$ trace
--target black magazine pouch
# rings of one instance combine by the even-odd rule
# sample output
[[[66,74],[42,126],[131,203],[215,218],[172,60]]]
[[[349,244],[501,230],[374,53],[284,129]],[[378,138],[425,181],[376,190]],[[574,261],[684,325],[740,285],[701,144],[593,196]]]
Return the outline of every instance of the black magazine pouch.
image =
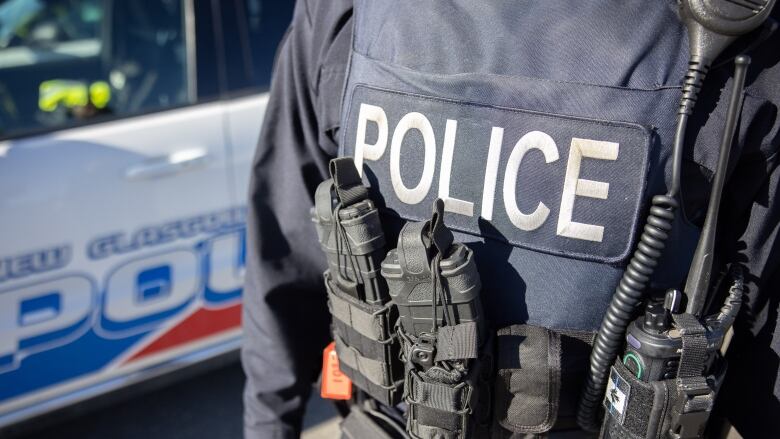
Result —
[[[399,313],[398,335],[402,348],[402,355],[406,368],[406,378],[404,384],[404,400],[407,405],[407,431],[413,439],[466,439],[487,437],[490,384],[489,376],[492,368],[491,340],[480,302],[481,286],[472,251],[460,243],[454,243],[451,232],[443,225],[444,203],[438,199],[434,204],[430,220],[423,222],[409,222],[402,229],[396,249],[390,251],[382,266],[382,275],[387,281],[392,301]]]
[[[332,317],[333,336],[342,371],[357,387],[384,404],[393,405],[400,401],[403,376],[403,367],[399,359],[399,347],[395,333],[396,311],[389,302],[386,283],[379,275],[379,263],[385,255],[385,241],[377,211],[359,177],[351,159],[335,159],[330,162],[331,178],[320,184],[315,193],[315,205],[311,212],[322,248],[328,260],[328,270],[323,274],[328,297],[328,304]]]

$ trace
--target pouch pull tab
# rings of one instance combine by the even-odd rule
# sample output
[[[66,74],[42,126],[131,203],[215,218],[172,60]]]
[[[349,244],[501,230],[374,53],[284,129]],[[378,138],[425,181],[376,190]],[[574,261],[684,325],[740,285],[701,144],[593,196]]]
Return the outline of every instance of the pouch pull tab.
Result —
[[[444,225],[444,201],[441,199],[436,199],[433,204],[431,218],[427,223],[427,233],[432,244],[442,256],[442,258],[445,257],[445,252],[449,249],[453,242],[454,238],[450,230]]]
[[[368,198],[368,190],[364,185],[352,158],[350,157],[343,157],[330,160],[329,171],[334,184],[337,196],[343,206],[348,206]]]

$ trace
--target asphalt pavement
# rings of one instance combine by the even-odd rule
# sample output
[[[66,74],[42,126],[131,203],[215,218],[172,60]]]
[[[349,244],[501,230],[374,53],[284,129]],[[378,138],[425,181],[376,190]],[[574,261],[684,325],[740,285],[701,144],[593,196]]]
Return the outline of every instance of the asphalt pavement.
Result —
[[[242,392],[244,376],[239,363],[234,363],[227,366],[156,390],[131,397],[47,426],[18,437],[22,439],[106,439],[187,439],[191,438],[230,439],[242,437]],[[335,439],[339,437],[335,410],[329,403],[315,396],[310,401],[305,420],[303,439]]]

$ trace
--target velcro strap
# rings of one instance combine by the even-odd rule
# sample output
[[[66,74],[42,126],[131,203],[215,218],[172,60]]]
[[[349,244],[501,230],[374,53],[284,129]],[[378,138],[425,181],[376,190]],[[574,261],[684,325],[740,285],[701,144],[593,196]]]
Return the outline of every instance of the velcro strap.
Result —
[[[699,433],[705,424],[714,400],[714,393],[703,376],[648,382],[639,381],[619,360],[612,368],[604,403],[605,408],[608,414],[604,428],[605,437],[648,438],[666,437],[666,433],[670,428],[678,432],[680,438],[700,437]]]
[[[461,438],[461,433],[460,429],[452,430],[438,426],[433,426],[420,422],[416,422],[413,428],[416,438],[455,439]],[[442,414],[437,411],[429,410],[433,413],[428,414],[427,417],[436,420],[437,422],[444,423],[450,422],[460,427],[459,421],[462,421],[458,418],[448,419],[442,419]]]
[[[346,345],[337,334],[335,337],[335,347],[340,362],[359,373],[374,384],[381,386],[388,386],[392,385],[389,378],[389,370],[388,365],[383,362],[368,358],[362,356],[357,350]]]
[[[368,193],[367,189],[363,184],[360,176],[355,166],[353,159],[349,157],[343,157],[334,159],[330,161],[329,168],[339,200],[343,206],[348,206],[368,198]]]
[[[338,294],[337,290],[330,282],[326,282],[328,292],[330,301],[330,310],[333,317],[343,322],[352,328],[357,332],[372,340],[383,342],[388,340],[389,336],[385,328],[386,307],[372,313],[364,309],[352,300],[349,296]]]
[[[478,357],[478,336],[477,329],[478,327],[476,322],[468,322],[452,326],[440,327],[438,331],[435,361],[473,359]]]
[[[432,408],[448,412],[460,413],[467,409],[469,394],[469,387],[466,383],[462,383],[455,385],[449,385],[440,383],[424,382],[417,373],[411,372],[407,378],[406,385],[409,386],[408,392],[409,398],[408,403],[421,405]]]
[[[425,382],[415,371],[409,371],[405,384],[406,402],[410,405],[407,414],[409,418],[409,432],[416,438],[427,438],[458,439],[462,437],[469,412],[470,387],[465,383],[453,385],[431,382]]]
[[[622,362],[617,361],[611,369],[607,391],[605,395],[604,404],[607,414],[605,429],[608,434],[603,437],[622,438],[647,438],[662,437],[657,434],[663,430],[670,405],[674,398],[673,381],[663,381],[643,382],[637,379],[625,366]]]
[[[702,376],[703,369],[705,365],[707,354],[707,344],[706,331],[697,318],[690,314],[684,313],[682,314],[673,314],[673,318],[680,331],[682,342],[682,350],[678,372],[678,378],[698,377]]]

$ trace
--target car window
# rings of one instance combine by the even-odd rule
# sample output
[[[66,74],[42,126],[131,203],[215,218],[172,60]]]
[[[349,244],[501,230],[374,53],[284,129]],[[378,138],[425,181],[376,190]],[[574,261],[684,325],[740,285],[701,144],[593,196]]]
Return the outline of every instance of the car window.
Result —
[[[263,90],[269,88],[273,64],[277,47],[291,20],[294,4],[294,0],[221,0],[220,17],[223,39],[226,87],[228,92],[236,92],[248,90]]]
[[[25,133],[71,126],[90,121],[129,116],[191,103],[195,100],[194,66],[190,65],[192,38],[187,37],[187,16],[184,0],[0,0],[0,139]]]
[[[215,29],[216,24],[215,9],[219,10],[219,3],[206,0],[191,0],[194,12],[195,39],[197,43],[195,64],[197,73],[197,97],[199,102],[212,100],[220,98],[221,87],[219,71],[220,67],[219,55]]]

